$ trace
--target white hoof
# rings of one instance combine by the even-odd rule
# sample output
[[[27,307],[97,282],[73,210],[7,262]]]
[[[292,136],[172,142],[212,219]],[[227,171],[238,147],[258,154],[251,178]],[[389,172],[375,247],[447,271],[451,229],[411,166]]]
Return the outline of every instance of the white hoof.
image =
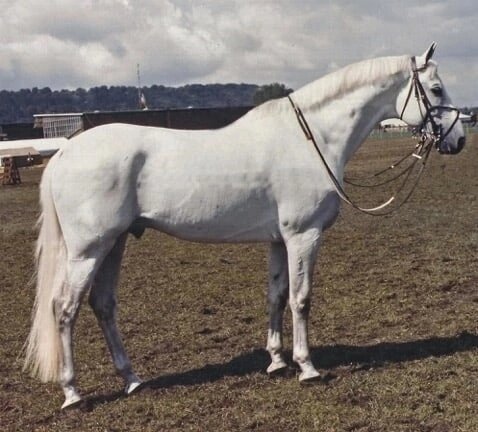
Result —
[[[65,399],[65,400],[62,406],[61,407],[62,410],[67,408],[71,408],[77,405],[82,401],[81,397],[77,394],[74,394]]]
[[[311,383],[319,381],[321,377],[319,372],[312,368],[305,371],[303,371],[299,376],[299,382],[305,384]]]
[[[272,362],[267,369],[267,373],[271,376],[274,376],[282,374],[287,368],[289,366],[283,361],[279,361],[275,362]]]
[[[126,395],[130,395],[136,391],[138,391],[143,383],[140,381],[136,381],[129,384],[125,387],[125,391]]]

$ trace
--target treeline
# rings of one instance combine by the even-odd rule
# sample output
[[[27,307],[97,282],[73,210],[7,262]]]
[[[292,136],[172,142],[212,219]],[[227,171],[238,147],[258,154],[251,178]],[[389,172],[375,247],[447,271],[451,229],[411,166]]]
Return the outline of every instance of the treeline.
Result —
[[[470,114],[468,115],[477,114],[478,112],[478,107],[463,107],[465,108],[460,108],[460,111],[464,114]]]
[[[52,90],[48,87],[42,88],[24,89],[17,91],[0,90],[0,124],[27,122],[31,122],[34,114],[47,113],[86,112],[98,110],[103,111],[118,111],[141,109],[139,96],[137,87],[127,86],[100,86],[87,89],[79,88],[75,90]],[[203,85],[196,84],[179,87],[168,87],[157,85],[141,88],[148,109],[167,109],[192,107],[199,108],[237,106],[245,106],[254,104],[254,96],[259,86],[250,84],[217,84]]]
[[[141,98],[137,88],[132,86],[101,86],[88,89],[79,88],[75,90],[52,90],[48,87],[27,89],[15,91],[0,90],[0,124],[31,122],[34,114],[49,113],[83,112],[100,111],[121,111],[141,109]],[[201,108],[259,105],[268,100],[284,96],[293,91],[280,83],[274,83],[261,86],[253,84],[195,84],[178,87],[168,87],[160,85],[153,85],[149,87],[142,87],[141,92],[149,109]],[[478,113],[478,107],[467,107],[460,109],[464,113]]]

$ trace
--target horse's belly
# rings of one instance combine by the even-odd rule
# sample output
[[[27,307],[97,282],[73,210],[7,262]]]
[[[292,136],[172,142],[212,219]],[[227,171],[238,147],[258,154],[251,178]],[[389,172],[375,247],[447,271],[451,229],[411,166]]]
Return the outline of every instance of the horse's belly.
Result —
[[[255,192],[228,191],[215,188],[210,188],[209,194],[197,193],[190,191],[186,194],[174,193],[169,193],[160,197],[156,206],[142,213],[141,217],[145,225],[187,240],[209,242],[252,242],[275,241],[280,239],[278,223],[277,207],[265,193]],[[183,197],[178,199],[178,195]]]
[[[189,218],[165,217],[158,216],[154,217],[145,216],[144,220],[144,225],[164,232],[179,238],[192,241],[209,242],[261,242],[276,241],[280,239],[280,235],[277,222],[270,217],[255,218],[254,220],[240,220],[234,217],[228,217],[220,216],[208,218],[197,219],[193,217]]]
[[[270,224],[269,221],[255,221],[255,223],[247,226],[233,223],[227,223],[227,221],[193,223],[183,222],[179,223],[162,220],[150,220],[145,225],[179,238],[191,241],[216,243],[225,242],[239,243],[240,242],[267,242],[280,240],[281,236],[275,224]]]

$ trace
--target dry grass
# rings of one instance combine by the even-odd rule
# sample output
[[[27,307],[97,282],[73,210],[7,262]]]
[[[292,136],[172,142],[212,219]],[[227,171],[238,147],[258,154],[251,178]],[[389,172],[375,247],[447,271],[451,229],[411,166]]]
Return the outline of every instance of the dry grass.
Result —
[[[79,383],[87,402],[79,409],[60,413],[62,394],[57,385],[41,384],[22,373],[19,355],[28,331],[34,289],[28,284],[33,272],[32,260],[40,169],[22,170],[23,185],[0,188],[0,226],[2,254],[0,264],[0,429],[10,431],[260,431],[453,432],[478,430],[478,333],[476,315],[478,300],[476,257],[478,245],[478,175],[478,135],[471,135],[466,149],[456,157],[433,156],[424,178],[413,198],[399,213],[382,218],[373,218],[345,208],[338,222],[328,233],[318,262],[310,329],[314,361],[324,374],[324,383],[308,387],[299,386],[293,368],[288,377],[269,379],[264,371],[269,361],[264,349],[267,319],[265,302],[267,247],[259,245],[199,245],[182,242],[151,231],[141,240],[129,240],[119,295],[120,324],[129,353],[140,375],[150,381],[144,390],[127,399],[121,395],[121,381],[115,377],[102,336],[88,307],[82,309],[76,333],[76,353]],[[368,142],[348,169],[352,175],[372,173],[394,159],[410,141]],[[351,194],[361,202],[375,203],[379,197],[374,191],[351,189]],[[290,319],[287,315],[285,343],[290,347]]]

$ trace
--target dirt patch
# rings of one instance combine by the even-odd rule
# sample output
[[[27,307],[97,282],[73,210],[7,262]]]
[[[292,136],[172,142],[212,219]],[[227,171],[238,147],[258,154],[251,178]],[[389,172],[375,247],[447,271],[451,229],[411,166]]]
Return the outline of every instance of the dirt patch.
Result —
[[[0,418],[3,431],[205,431],[377,431],[472,432],[478,430],[477,386],[478,350],[476,315],[478,298],[477,249],[478,136],[472,135],[465,150],[455,158],[434,155],[418,190],[401,212],[378,220],[344,208],[337,224],[327,233],[316,270],[310,330],[313,359],[323,373],[324,381],[314,386],[300,387],[294,366],[281,378],[269,379],[265,373],[269,358],[264,349],[267,323],[265,296],[267,277],[267,247],[262,245],[201,245],[185,243],[156,232],[147,232],[140,241],[130,238],[123,266],[119,295],[119,318],[126,345],[138,373],[147,381],[143,390],[130,398],[123,397],[121,380],[115,376],[102,335],[87,304],[81,311],[75,337],[79,386],[86,399],[81,408],[61,413],[62,393],[56,384],[41,384],[21,372],[21,350],[27,334],[34,293],[31,280],[40,169],[22,169],[22,186],[0,188],[1,281],[0,296]],[[411,142],[402,140],[368,142],[348,168],[353,176],[370,174],[392,162]],[[350,194],[365,205],[379,201],[382,197],[368,190],[350,189]],[[291,347],[290,316],[286,316],[285,344]]]

